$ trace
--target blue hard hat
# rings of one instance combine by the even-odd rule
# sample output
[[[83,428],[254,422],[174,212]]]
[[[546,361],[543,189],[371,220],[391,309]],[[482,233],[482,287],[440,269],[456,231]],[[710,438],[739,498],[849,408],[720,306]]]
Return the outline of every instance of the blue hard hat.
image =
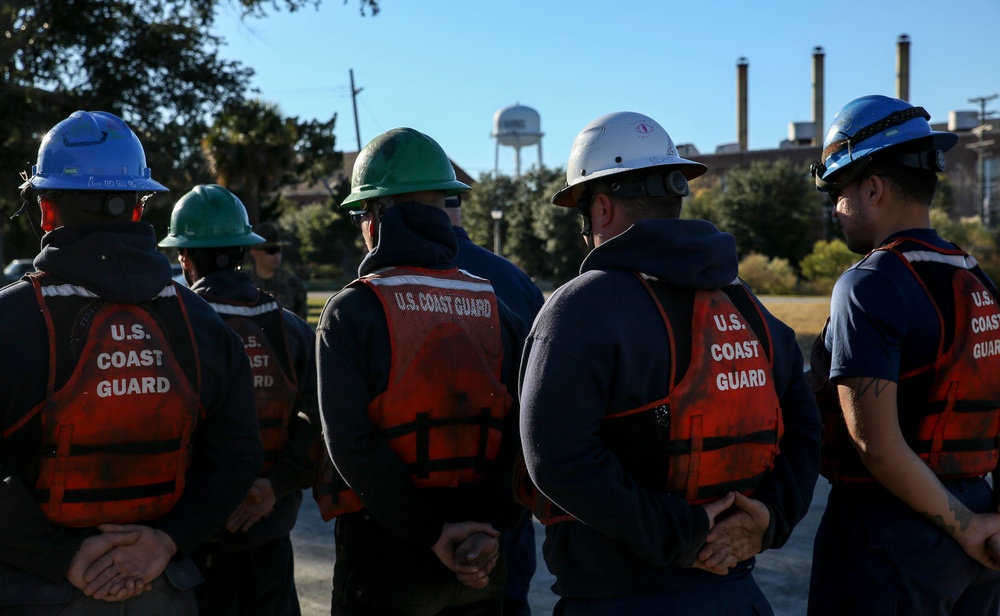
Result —
[[[19,187],[23,189],[31,187],[37,190],[128,191],[145,192],[167,192],[167,188],[150,177],[143,148],[137,136],[122,119],[110,113],[99,111],[77,111],[50,129],[43,139],[38,152],[37,164],[32,167],[32,175]]]
[[[953,147],[959,138],[955,133],[932,131],[929,123],[930,115],[921,107],[916,107],[905,101],[880,95],[869,95],[852,100],[837,112],[825,138],[820,163],[813,164],[812,171],[818,189],[823,190],[827,183],[832,183],[834,175],[853,177],[850,168],[856,173],[870,162],[872,155],[888,148],[919,140],[926,140],[926,147],[900,148],[899,162],[908,166],[937,171],[944,170],[944,152]]]

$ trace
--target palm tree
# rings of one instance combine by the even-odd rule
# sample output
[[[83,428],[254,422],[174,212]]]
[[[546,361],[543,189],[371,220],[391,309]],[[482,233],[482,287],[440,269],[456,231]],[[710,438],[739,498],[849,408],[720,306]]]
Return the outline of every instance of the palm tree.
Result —
[[[239,196],[246,207],[252,224],[259,222],[262,199],[271,199],[283,184],[288,182],[295,166],[298,131],[296,118],[283,118],[277,105],[253,98],[230,106],[217,117],[209,132],[202,140],[202,147],[216,181]]]

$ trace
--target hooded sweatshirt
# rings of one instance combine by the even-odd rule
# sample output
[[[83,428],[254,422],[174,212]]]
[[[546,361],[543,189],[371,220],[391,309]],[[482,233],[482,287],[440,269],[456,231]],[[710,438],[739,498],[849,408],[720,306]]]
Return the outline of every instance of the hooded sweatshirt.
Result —
[[[548,567],[557,579],[553,591],[565,597],[609,597],[663,595],[690,587],[692,577],[711,584],[716,575],[690,568],[709,531],[705,510],[661,491],[638,485],[601,439],[601,420],[608,414],[640,407],[667,396],[671,357],[666,329],[653,301],[633,272],[641,272],[670,284],[694,289],[717,290],[736,281],[738,268],[735,240],[706,221],[645,219],[592,251],[582,264],[580,276],[557,290],[543,307],[526,342],[521,368],[522,440],[526,464],[533,482],[545,495],[578,520],[547,526],[543,552]],[[821,423],[812,393],[803,377],[801,353],[792,330],[762,309],[773,338],[773,385],[781,403],[785,430],[774,465],[752,496],[768,505],[772,521],[762,547],[780,547],[808,509],[818,472]]]
[[[368,509],[351,515],[369,515],[399,540],[421,548],[431,548],[439,538],[444,522],[477,521],[492,523],[497,529],[512,528],[523,510],[513,499],[511,472],[518,445],[516,402],[505,420],[500,470],[485,480],[452,488],[414,488],[404,463],[374,429],[367,406],[387,388],[391,362],[391,348],[386,318],[377,296],[363,284],[347,287],[328,300],[317,326],[317,352],[321,417],[326,445],[339,473],[362,499]],[[451,269],[458,246],[447,215],[441,210],[416,203],[403,203],[388,209],[380,222],[378,244],[364,259],[358,271],[361,276],[387,267],[408,266],[436,270]],[[501,379],[516,398],[516,368],[524,335],[523,322],[499,302],[503,358]]]
[[[262,475],[270,480],[276,499],[273,510],[246,532],[231,533],[227,531],[221,534],[219,548],[225,551],[244,551],[288,535],[296,522],[302,499],[302,489],[311,487],[316,467],[310,459],[310,450],[320,437],[315,361],[315,336],[311,327],[289,309],[282,309],[282,317],[285,339],[297,384],[297,398],[288,425],[288,441],[276,460]],[[209,302],[241,306],[255,305],[262,294],[248,274],[239,271],[225,270],[210,274],[195,282],[191,287],[194,292]]]
[[[240,340],[203,300],[184,287],[176,289],[191,323],[200,356],[200,396],[205,413],[192,435],[192,457],[183,494],[169,515],[145,523],[171,535],[182,555],[217,534],[261,470],[262,456],[256,421],[250,368]],[[0,553],[0,606],[28,603],[43,597],[59,601],[72,591],[64,576],[83,539],[97,531],[93,529],[69,529],[49,522],[32,496],[41,454],[38,415],[0,443]],[[135,304],[152,298],[172,282],[168,258],[157,251],[154,229],[147,223],[123,223],[65,226],[44,235],[34,266],[70,284],[82,287],[111,302]],[[22,420],[45,397],[49,368],[47,330],[31,283],[23,279],[0,290],[0,368],[0,427],[4,432]],[[142,421],[141,409],[136,409],[136,421]]]

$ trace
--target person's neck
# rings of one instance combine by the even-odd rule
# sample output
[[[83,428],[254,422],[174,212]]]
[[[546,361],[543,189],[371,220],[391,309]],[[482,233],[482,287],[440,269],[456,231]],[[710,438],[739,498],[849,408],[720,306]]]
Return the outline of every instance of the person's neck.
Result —
[[[277,272],[277,268],[266,268],[255,267],[255,273],[258,278],[265,279],[270,279],[274,277]]]
[[[879,228],[881,240],[875,245],[879,245],[887,238],[898,233],[914,229],[931,229],[929,211],[929,207],[917,204],[911,204],[899,210],[899,214],[885,221]]]

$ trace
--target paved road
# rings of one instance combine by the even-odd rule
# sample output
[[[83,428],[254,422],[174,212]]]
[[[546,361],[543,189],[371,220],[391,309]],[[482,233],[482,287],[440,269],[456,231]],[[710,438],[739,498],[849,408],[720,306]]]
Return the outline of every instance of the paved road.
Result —
[[[794,532],[790,540],[781,550],[769,551],[759,556],[755,576],[774,609],[776,616],[803,616],[806,611],[806,595],[808,588],[813,536],[826,503],[828,484],[821,478],[815,492],[810,512]],[[329,614],[330,596],[334,554],[333,541],[333,523],[324,524],[319,516],[314,502],[307,493],[297,526],[292,535],[296,561],[296,578],[303,616],[325,616]],[[543,534],[542,526],[536,522],[535,526],[538,549],[538,571],[532,582],[530,598],[533,614],[543,616],[550,615],[557,599],[550,589],[553,579],[546,569],[540,553]]]

